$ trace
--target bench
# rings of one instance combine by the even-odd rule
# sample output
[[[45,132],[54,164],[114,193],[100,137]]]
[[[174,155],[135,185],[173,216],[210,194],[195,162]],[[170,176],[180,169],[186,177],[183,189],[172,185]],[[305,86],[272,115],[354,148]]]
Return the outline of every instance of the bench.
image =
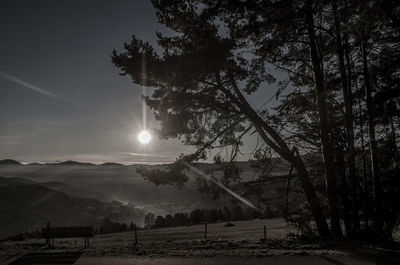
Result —
[[[84,240],[85,247],[86,247],[90,246],[89,239],[89,237],[93,237],[93,226],[89,226],[69,227],[50,227],[50,223],[47,223],[47,227],[41,229],[42,235],[46,240],[46,244],[47,243],[49,247],[54,245],[54,239],[57,238],[65,238],[80,237],[84,237],[85,241]]]

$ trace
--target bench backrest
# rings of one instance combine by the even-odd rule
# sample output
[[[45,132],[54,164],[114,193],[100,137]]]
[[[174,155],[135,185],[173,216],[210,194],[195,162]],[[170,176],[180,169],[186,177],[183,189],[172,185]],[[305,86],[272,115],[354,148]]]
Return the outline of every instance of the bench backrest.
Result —
[[[42,233],[43,237],[48,238],[58,238],[79,237],[92,237],[93,235],[93,227],[91,226],[83,226],[79,227],[50,227],[42,228]]]

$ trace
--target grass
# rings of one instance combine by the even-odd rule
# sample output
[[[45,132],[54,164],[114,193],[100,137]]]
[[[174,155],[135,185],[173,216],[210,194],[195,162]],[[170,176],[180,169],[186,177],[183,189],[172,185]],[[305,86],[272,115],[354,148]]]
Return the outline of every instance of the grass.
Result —
[[[0,257],[7,257],[18,253],[35,252],[84,251],[86,256],[134,256],[157,257],[196,257],[219,256],[232,256],[237,257],[291,255],[344,255],[348,252],[341,242],[332,242],[294,236],[298,232],[295,228],[289,225],[282,219],[267,219],[263,220],[256,220],[232,222],[236,226],[230,227],[224,227],[225,223],[208,224],[207,240],[204,240],[204,225],[198,225],[156,229],[138,231],[138,244],[134,244],[134,232],[117,233],[104,235],[97,235],[91,239],[91,247],[83,250],[83,239],[77,238],[55,240],[55,246],[49,249],[44,243],[44,239],[27,239],[20,241],[8,241],[0,242]],[[264,224],[267,229],[267,240],[262,240]],[[362,244],[356,243],[357,248]]]
[[[91,247],[84,250],[85,254],[91,256],[177,256],[181,257],[204,256],[263,256],[289,254],[300,254],[309,251],[322,251],[322,247],[300,244],[295,244],[286,236],[290,233],[296,233],[295,228],[287,225],[283,219],[267,219],[263,220],[256,220],[232,222],[235,226],[225,227],[225,223],[208,224],[207,240],[204,240],[204,225],[196,225],[138,231],[138,244],[134,244],[134,232],[117,233],[104,235],[97,235],[91,239]],[[6,241],[0,243],[0,255],[4,257],[23,252],[42,251],[70,251],[81,250],[83,246],[83,239],[77,238],[69,239],[56,239],[54,248],[49,249],[44,243],[44,239],[28,239],[21,241]],[[263,228],[265,224],[267,229],[267,240],[263,242]]]

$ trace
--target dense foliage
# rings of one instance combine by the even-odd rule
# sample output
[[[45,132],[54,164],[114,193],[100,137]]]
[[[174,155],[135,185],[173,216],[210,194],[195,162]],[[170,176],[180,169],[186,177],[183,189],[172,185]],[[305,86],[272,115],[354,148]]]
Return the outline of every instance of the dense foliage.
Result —
[[[289,209],[290,199],[306,202],[297,215],[312,217],[321,236],[341,237],[343,233],[340,221],[344,220],[346,236],[359,236],[366,233],[389,239],[399,217],[399,206],[393,202],[399,200],[399,158],[398,153],[400,77],[399,17],[400,3],[392,0],[340,1],[287,1],[273,0],[265,1],[153,0],[159,21],[172,31],[167,37],[157,32],[160,54],[150,45],[134,37],[122,53],[113,52],[112,61],[125,75],[129,75],[134,83],[154,88],[154,93],[145,100],[161,123],[160,136],[164,138],[179,137],[183,143],[196,147],[197,153],[182,158],[190,161],[207,158],[208,150],[226,148],[231,151],[226,157],[216,156],[214,161],[234,161],[243,143],[241,138],[248,133],[256,133],[263,142],[254,153],[254,159],[261,163],[271,156],[279,156],[292,165],[287,175],[286,214],[294,216]],[[180,187],[186,180],[181,172],[184,166],[177,162],[165,173],[142,172],[149,179],[167,184],[178,183]],[[249,103],[247,96],[259,90],[277,88],[276,95],[282,103],[272,110],[266,103],[258,109]],[[248,185],[250,193],[256,191],[260,186],[271,185],[270,164],[259,165],[264,168],[256,185]],[[221,180],[227,185],[233,187],[240,183],[240,174],[228,163],[228,170]],[[285,75],[283,81],[276,78]]]
[[[103,234],[116,233],[120,232],[133,231],[134,229],[134,224],[131,222],[129,226],[126,223],[122,222],[114,222],[107,218],[103,218],[105,219],[102,219],[99,226],[95,228],[97,234]]]
[[[151,227],[154,228],[171,227],[197,224],[206,223],[212,223],[221,222],[236,221],[249,220],[261,217],[260,213],[251,209],[237,206],[230,208],[226,207],[219,209],[195,209],[188,213],[176,213],[173,215],[169,214],[165,216],[157,216],[154,223]],[[272,217],[276,216],[273,212],[269,212],[268,217]]]

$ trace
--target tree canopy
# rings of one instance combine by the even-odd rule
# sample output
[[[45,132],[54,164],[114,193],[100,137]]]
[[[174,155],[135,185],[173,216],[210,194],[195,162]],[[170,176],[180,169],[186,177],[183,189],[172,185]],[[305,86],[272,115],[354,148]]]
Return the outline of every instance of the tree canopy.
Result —
[[[133,37],[122,52],[113,51],[112,59],[123,75],[129,75],[134,83],[155,88],[153,94],[144,98],[161,124],[160,137],[165,139],[179,137],[183,143],[196,147],[196,152],[183,158],[192,161],[206,158],[208,150],[229,147],[231,151],[228,161],[234,161],[243,143],[241,138],[249,132],[256,133],[264,143],[256,152],[258,161],[262,161],[270,151],[293,165],[287,182],[295,175],[302,189],[320,236],[342,236],[340,219],[345,219],[347,235],[360,233],[360,214],[364,215],[367,222],[371,212],[384,213],[385,194],[382,181],[391,180],[388,170],[398,170],[397,146],[399,97],[398,89],[399,63],[398,23],[399,4],[395,1],[273,1],[215,1],[153,0],[158,20],[173,32],[167,36],[157,32],[159,53],[148,43]],[[279,85],[275,95],[282,99],[282,104],[272,111],[267,105],[257,109],[248,102],[247,96],[259,90],[272,88],[271,83]],[[142,171],[143,175],[155,183],[181,185],[187,180],[182,172],[183,165],[175,162],[166,173]],[[392,145],[388,153],[394,163],[380,170],[378,152],[389,139]],[[390,235],[394,222],[382,220],[379,214],[374,220],[376,230],[381,232],[385,221]],[[240,182],[239,173],[228,169],[225,178],[235,179],[230,184]],[[319,155],[321,159],[305,163],[306,153]],[[323,212],[323,198],[327,198],[329,213]],[[286,79],[277,81],[277,72],[285,73]],[[391,216],[398,216],[399,209],[390,208]],[[317,188],[322,178],[326,186],[322,189]],[[330,229],[326,221],[325,213],[330,216]],[[389,127],[391,134],[380,130]],[[372,204],[364,205],[363,199]],[[373,197],[367,194],[373,190]],[[348,207],[348,200],[354,202]],[[365,155],[368,149],[371,155]]]

